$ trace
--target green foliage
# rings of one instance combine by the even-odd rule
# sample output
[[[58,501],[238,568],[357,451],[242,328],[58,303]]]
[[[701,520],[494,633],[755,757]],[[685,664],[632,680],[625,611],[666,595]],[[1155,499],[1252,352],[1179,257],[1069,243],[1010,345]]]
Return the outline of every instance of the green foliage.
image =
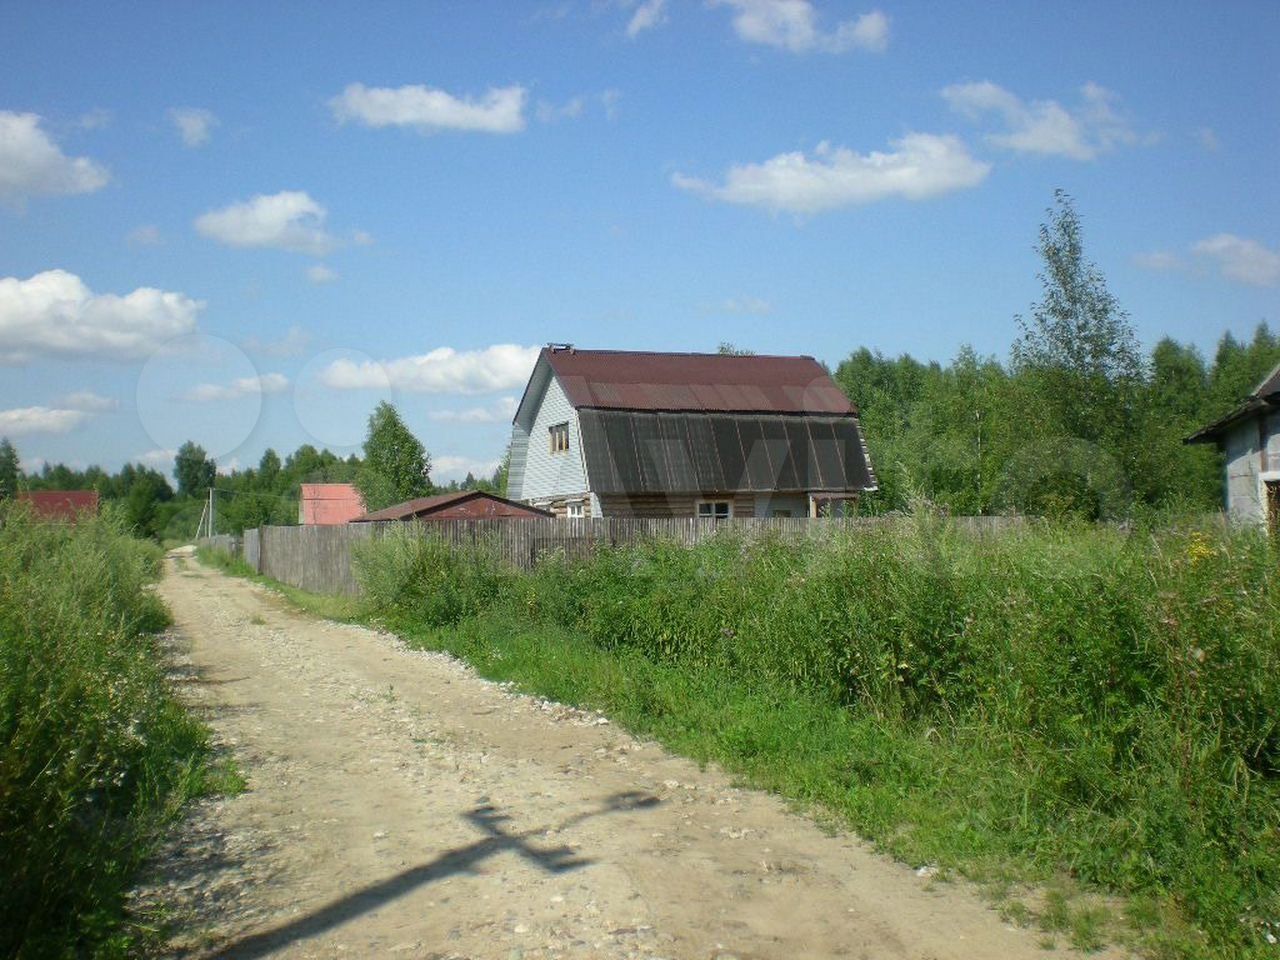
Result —
[[[33,522],[21,506],[0,513],[0,859],[6,874],[0,888],[0,955],[18,957],[83,956],[102,946],[120,922],[125,893],[161,825],[185,799],[204,789],[209,748],[205,729],[185,713],[169,693],[152,633],[167,625],[168,613],[148,587],[159,572],[159,549],[127,536],[118,517],[85,518],[75,525]]]
[[[205,449],[191,441],[187,441],[179,447],[174,459],[174,475],[178,483],[178,493],[182,496],[199,496],[212,486],[216,475],[216,464],[208,458]]]
[[[429,495],[432,491],[429,475],[430,459],[421,443],[406,426],[394,406],[383,400],[370,416],[364,450],[364,462],[355,481],[369,510],[373,511],[404,501]]]
[[[834,377],[858,408],[880,489],[859,502],[864,514],[906,510],[912,487],[955,514],[1009,512],[1090,518],[1128,516],[1150,507],[1173,507],[1207,512],[1221,507],[1221,457],[1212,447],[1183,445],[1184,438],[1236,406],[1280,360],[1280,340],[1262,323],[1248,345],[1224,335],[1210,366],[1195,349],[1167,338],[1157,344],[1148,360],[1140,356],[1131,325],[1096,267],[1085,259],[1081,225],[1070,199],[1060,192],[1039,237],[1044,295],[1022,327],[1008,367],[964,347],[950,365],[924,364],[908,356],[887,358],[862,347],[838,366]]]
[[[1040,276],[1045,289],[1042,301],[1033,307],[1031,318],[1017,318],[1022,334],[1012,347],[1013,369],[1035,380],[1051,418],[1037,427],[1096,444],[1115,443],[1131,428],[1133,395],[1143,373],[1135,332],[1097,267],[1085,259],[1081,224],[1070,197],[1058,189],[1048,222],[1040,227],[1038,250],[1045,267]]]
[[[499,569],[487,556],[405,538],[367,547],[359,565],[372,607],[400,629],[473,658],[486,670],[531,682],[540,692],[618,712],[621,719],[694,755],[720,760],[770,786],[838,810],[859,830],[911,862],[939,862],[973,874],[1011,863],[1031,880],[1066,874],[1106,890],[1147,898],[1187,920],[1169,955],[1204,956],[1202,939],[1225,953],[1261,944],[1262,922],[1280,910],[1280,559],[1263,537],[1192,528],[1112,530],[1076,524],[1032,526],[997,537],[975,538],[927,515],[813,545],[739,541],[728,535],[693,549],[660,543],[603,552],[584,564],[545,564],[527,576]],[[1096,943],[1099,918],[1085,910],[1070,921],[1079,943]]]
[[[7,437],[0,439],[0,500],[10,499],[14,497],[18,490],[18,482],[21,474],[19,457],[16,449]]]
[[[432,627],[452,625],[493,605],[506,581],[495,555],[482,548],[460,551],[435,538],[418,536],[411,532],[393,530],[377,542],[357,545],[354,560],[356,571],[364,590],[364,597],[371,609],[401,616],[411,611],[414,617]]]

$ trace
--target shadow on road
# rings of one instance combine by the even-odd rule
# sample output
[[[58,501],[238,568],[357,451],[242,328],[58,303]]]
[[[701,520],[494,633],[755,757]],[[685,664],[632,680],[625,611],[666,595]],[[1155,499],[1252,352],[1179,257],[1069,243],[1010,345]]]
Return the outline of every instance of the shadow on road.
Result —
[[[452,875],[473,872],[479,863],[499,853],[511,851],[548,873],[559,874],[590,864],[591,859],[578,857],[566,846],[543,848],[531,845],[531,838],[546,831],[545,827],[517,833],[508,832],[506,826],[512,818],[491,805],[483,803],[464,816],[485,835],[471,844],[448,851],[428,862],[342,897],[282,926],[246,937],[225,946],[217,955],[235,960],[252,960],[280,949],[295,941],[319,935],[425,885]],[[592,817],[656,806],[660,801],[657,797],[639,792],[625,792],[609,796],[600,807],[569,817],[558,826],[561,830]]]

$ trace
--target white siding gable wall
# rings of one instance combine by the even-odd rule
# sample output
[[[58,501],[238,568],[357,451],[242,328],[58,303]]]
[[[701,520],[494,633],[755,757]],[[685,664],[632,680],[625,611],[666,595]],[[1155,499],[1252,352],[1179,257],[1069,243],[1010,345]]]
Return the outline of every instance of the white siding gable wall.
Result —
[[[521,500],[528,445],[528,432],[524,425],[517,421],[513,426],[509,450],[509,468],[507,488],[507,496],[515,500]]]
[[[584,495],[588,492],[577,412],[569,402],[556,377],[552,374],[548,381],[527,436],[527,446],[518,498],[531,503],[542,503],[565,496]],[[549,427],[568,422],[569,449],[563,452],[551,453]]]
[[[1227,510],[1232,519],[1238,522],[1256,524],[1264,522],[1266,516],[1262,494],[1262,459],[1259,441],[1259,423],[1254,417],[1230,428],[1223,438],[1223,449],[1225,457]]]

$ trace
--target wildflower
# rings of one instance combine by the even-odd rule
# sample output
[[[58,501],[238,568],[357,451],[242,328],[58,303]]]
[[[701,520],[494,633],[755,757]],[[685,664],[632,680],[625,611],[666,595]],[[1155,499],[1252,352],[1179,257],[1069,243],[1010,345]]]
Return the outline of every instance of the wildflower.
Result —
[[[1203,533],[1196,532],[1191,534],[1186,552],[1187,558],[1194,567],[1205,560],[1213,558],[1217,552],[1211,545],[1207,537]]]

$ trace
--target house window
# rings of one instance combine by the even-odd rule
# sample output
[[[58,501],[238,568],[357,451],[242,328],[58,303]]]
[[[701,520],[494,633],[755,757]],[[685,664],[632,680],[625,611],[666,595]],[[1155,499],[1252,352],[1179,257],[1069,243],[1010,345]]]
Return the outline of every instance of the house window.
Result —
[[[569,449],[569,431],[568,422],[557,424],[549,427],[550,447],[550,453],[556,453],[567,452]]]
[[[580,501],[571,501],[566,503],[566,508],[565,519],[582,519],[584,516],[584,504]]]
[[[712,519],[719,520],[732,518],[732,502],[727,500],[704,500],[697,503],[697,515],[699,519]]]

